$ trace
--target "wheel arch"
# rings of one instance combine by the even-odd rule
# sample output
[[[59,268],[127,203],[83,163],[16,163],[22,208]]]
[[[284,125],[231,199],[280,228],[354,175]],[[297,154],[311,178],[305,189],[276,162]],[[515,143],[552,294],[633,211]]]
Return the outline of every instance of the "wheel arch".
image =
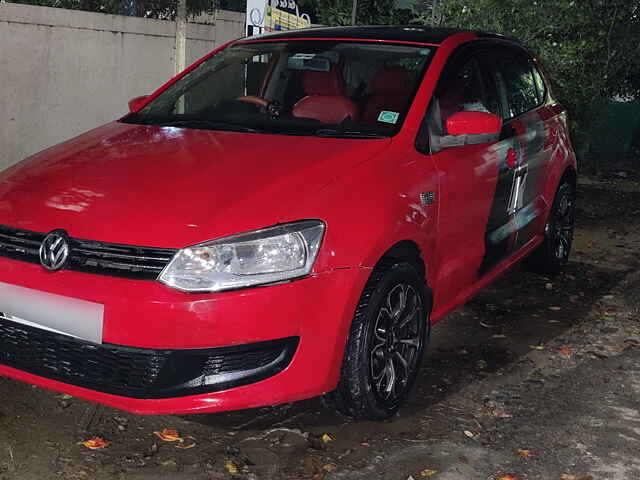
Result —
[[[433,294],[428,277],[428,266],[426,261],[418,244],[412,240],[407,239],[398,241],[386,250],[375,265],[380,265],[390,260],[395,261],[405,262],[415,267],[418,272],[425,282],[425,293],[430,304],[433,302]]]
[[[385,260],[394,259],[404,261],[415,267],[422,276],[426,278],[426,273],[427,271],[426,264],[419,247],[413,240],[400,240],[385,251],[378,263]]]
[[[557,187],[566,181],[572,185],[575,189],[577,186],[577,171],[572,167],[574,166],[569,165],[565,169],[561,177]]]

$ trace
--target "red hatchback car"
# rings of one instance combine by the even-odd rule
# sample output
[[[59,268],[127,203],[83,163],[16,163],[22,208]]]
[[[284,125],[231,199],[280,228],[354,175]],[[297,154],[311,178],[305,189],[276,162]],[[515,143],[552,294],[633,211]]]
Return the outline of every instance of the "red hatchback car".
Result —
[[[26,159],[0,175],[0,374],[137,413],[200,413],[272,405],[328,393],[340,410],[352,416],[379,419],[396,413],[416,378],[431,326],[521,259],[529,269],[553,274],[567,262],[573,236],[576,160],[568,137],[566,112],[555,99],[537,60],[519,42],[496,35],[410,26],[325,28],[286,32],[234,41],[204,57],[150,96],[132,100],[129,115]]]

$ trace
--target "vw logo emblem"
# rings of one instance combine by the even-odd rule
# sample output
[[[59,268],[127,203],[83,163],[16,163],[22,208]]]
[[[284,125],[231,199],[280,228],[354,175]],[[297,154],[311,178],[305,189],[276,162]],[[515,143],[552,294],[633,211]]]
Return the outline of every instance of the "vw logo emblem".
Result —
[[[60,229],[52,231],[46,235],[39,249],[39,256],[42,266],[51,271],[56,271],[62,268],[67,261],[69,254],[69,238],[65,230]]]

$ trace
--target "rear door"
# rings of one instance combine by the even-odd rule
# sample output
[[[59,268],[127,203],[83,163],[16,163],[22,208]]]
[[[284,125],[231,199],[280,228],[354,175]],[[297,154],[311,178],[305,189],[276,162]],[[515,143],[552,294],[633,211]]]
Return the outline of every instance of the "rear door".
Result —
[[[540,112],[544,107],[546,93],[537,73],[533,60],[524,50],[507,45],[493,47],[491,55],[485,56],[486,68],[496,83],[500,100],[500,110],[504,122],[501,137],[501,159],[495,193],[486,229],[485,253],[481,268],[481,275],[489,272],[541,233],[541,222],[546,206],[543,196],[544,177],[551,154],[549,135]]]

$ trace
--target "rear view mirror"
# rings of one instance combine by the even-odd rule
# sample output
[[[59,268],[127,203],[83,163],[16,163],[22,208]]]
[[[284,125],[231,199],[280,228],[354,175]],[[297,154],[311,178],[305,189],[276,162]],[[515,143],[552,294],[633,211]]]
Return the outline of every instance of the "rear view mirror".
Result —
[[[463,111],[452,114],[446,119],[446,127],[448,135],[480,135],[499,134],[502,128],[502,120],[499,116],[489,113],[478,111]]]
[[[289,58],[287,64],[287,68],[291,70],[307,70],[324,72],[328,72],[331,67],[331,63],[329,59],[317,56],[313,54],[296,54]]]
[[[128,106],[129,110],[130,113],[134,113],[138,111],[143,104],[145,103],[149,96],[150,95],[145,95],[143,96],[139,96],[132,99],[128,102]]]
[[[446,120],[446,133],[442,136],[438,137],[438,148],[447,148],[488,143],[498,141],[502,127],[502,119],[496,115],[480,111],[462,111],[450,115]]]

